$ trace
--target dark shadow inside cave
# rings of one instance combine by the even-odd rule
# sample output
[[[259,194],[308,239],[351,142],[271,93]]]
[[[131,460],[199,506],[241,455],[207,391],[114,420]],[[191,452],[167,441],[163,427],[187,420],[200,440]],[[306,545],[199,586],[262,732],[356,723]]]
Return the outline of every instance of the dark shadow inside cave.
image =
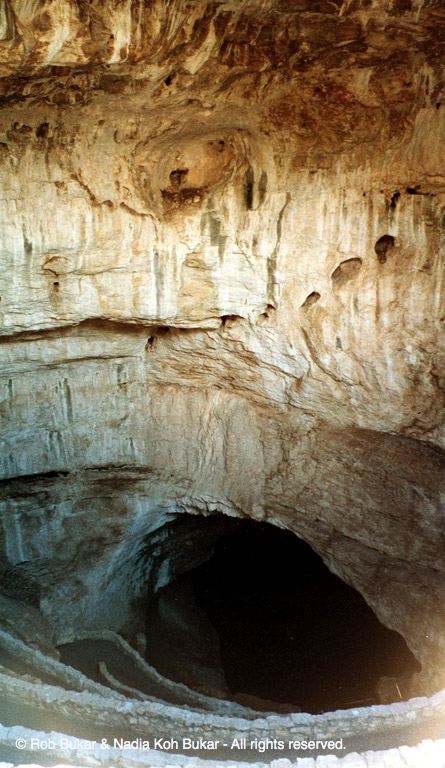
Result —
[[[151,604],[147,617],[147,659],[165,675],[208,693],[234,699],[253,708],[272,710],[271,702],[276,702],[280,711],[300,708],[305,712],[317,713],[342,708],[380,703],[376,687],[382,677],[399,678],[387,684],[393,687],[389,700],[396,701],[409,696],[402,679],[421,668],[401,636],[383,626],[358,592],[333,575],[309,545],[292,533],[270,525],[249,520],[228,519],[225,531],[223,515],[199,520],[199,528],[207,527],[207,543],[212,539],[211,526],[217,526],[217,537],[206,560],[169,584]],[[198,520],[193,516],[190,530],[196,530]],[[180,520],[182,533],[187,526],[187,519]],[[266,700],[263,707],[257,698]]]

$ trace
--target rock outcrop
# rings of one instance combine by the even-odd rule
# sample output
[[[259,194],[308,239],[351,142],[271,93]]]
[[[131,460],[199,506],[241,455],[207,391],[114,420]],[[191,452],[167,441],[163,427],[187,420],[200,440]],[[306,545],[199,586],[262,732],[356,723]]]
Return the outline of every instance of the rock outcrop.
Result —
[[[136,634],[139,604],[147,588],[157,589],[174,577],[178,553],[168,540],[165,525],[185,512],[250,517],[288,528],[309,542],[332,570],[360,591],[384,624],[400,632],[424,668],[413,692],[430,694],[445,685],[444,578],[445,319],[444,266],[445,11],[440,0],[229,0],[222,2],[115,0],[102,2],[5,0],[0,8],[1,301],[0,305],[2,526],[4,588],[9,598],[38,603],[61,643],[92,627]]]

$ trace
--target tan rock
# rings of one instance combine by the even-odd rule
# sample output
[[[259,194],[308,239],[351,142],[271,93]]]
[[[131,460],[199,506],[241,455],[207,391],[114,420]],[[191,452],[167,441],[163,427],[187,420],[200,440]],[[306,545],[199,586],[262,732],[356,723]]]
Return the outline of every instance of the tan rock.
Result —
[[[444,187],[443,12],[438,2],[240,0],[236,2],[121,2],[93,3],[7,0],[0,9],[0,176],[1,180],[0,389],[3,552],[7,565],[28,563],[42,590],[42,608],[61,638],[93,624],[118,630],[132,618],[127,596],[137,599],[154,574],[140,560],[144,545],[174,514],[223,512],[267,521],[290,529],[310,543],[333,570],[362,593],[384,623],[400,632],[424,665],[426,690],[444,685],[444,523]]]

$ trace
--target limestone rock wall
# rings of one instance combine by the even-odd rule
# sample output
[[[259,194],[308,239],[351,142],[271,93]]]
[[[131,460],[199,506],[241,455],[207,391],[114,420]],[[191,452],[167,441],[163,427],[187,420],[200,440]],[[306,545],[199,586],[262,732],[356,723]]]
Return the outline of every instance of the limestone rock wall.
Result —
[[[8,2],[0,8],[1,360],[0,400],[3,490],[3,552],[9,568],[27,562],[28,577],[41,587],[42,606],[61,631],[92,624],[119,629],[126,616],[128,588],[136,600],[149,574],[138,558],[145,539],[180,511],[251,516],[291,528],[317,549],[331,568],[362,592],[384,622],[402,633],[438,686],[443,677],[443,632],[444,470],[444,156],[445,116],[443,59],[445,15],[441,2],[412,0],[184,2]]]

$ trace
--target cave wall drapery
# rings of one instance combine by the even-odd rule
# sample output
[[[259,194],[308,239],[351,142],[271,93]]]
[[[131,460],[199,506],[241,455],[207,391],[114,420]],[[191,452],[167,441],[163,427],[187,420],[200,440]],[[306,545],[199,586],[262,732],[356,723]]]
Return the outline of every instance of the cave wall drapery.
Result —
[[[62,633],[93,623],[120,630],[129,619],[128,595],[138,597],[148,570],[137,567],[139,547],[174,513],[223,511],[287,526],[310,543],[336,573],[359,589],[382,620],[402,634],[423,664],[430,687],[443,682],[444,514],[444,242],[445,190],[443,177],[445,120],[443,57],[445,18],[441,3],[399,0],[289,3],[281,0],[243,0],[236,2],[35,2],[10,0],[0,7],[1,272],[0,277],[3,548],[9,574],[23,572],[41,589],[41,607]]]

